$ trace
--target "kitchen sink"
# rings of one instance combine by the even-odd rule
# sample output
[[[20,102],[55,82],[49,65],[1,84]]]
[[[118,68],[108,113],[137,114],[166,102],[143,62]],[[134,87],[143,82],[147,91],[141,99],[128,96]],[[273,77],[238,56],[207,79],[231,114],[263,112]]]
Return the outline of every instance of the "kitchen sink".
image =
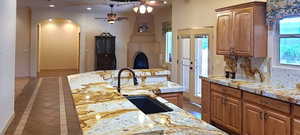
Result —
[[[173,111],[173,110],[164,104],[155,99],[152,98],[148,96],[126,96],[127,99],[132,103],[137,106],[140,110],[146,114],[150,114],[166,112]]]

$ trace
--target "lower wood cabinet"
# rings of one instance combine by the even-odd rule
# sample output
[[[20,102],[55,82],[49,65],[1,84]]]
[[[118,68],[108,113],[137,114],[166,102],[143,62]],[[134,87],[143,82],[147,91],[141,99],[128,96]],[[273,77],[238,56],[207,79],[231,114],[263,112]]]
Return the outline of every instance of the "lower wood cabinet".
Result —
[[[203,86],[207,89],[202,89],[202,91],[209,91],[207,86],[210,86],[210,93],[204,95],[209,95],[209,98],[204,99],[210,99],[210,108],[204,105],[208,112],[210,111],[210,119],[204,121],[210,122],[216,126],[227,131],[232,134],[251,135],[293,135],[300,135],[300,106],[295,106],[293,110],[290,103],[285,102],[270,98],[246,92],[236,89],[212,83],[209,85]]]
[[[167,93],[159,94],[159,96],[174,104],[179,107],[182,108],[183,98],[183,93],[181,92],[177,93]]]
[[[212,91],[211,94],[211,117],[212,121],[213,121],[218,124],[221,125],[225,125],[225,106],[224,102],[225,96],[220,93]]]
[[[241,133],[241,120],[242,122],[241,116],[242,108],[241,104],[241,100],[239,99],[233,98],[229,96],[225,97],[225,119],[226,127],[233,131],[237,133]]]
[[[293,135],[300,135],[300,119],[294,119],[293,122]]]
[[[242,112],[241,100],[232,96],[228,94],[225,94],[227,90],[226,89],[228,88],[224,87],[218,86],[213,86],[214,89],[212,89],[211,94],[211,118],[213,122],[222,126],[225,128],[229,129],[229,130],[239,134],[241,133],[241,110]],[[224,91],[224,93],[222,92],[219,91]]]
[[[207,121],[205,122],[210,122],[211,113],[210,112],[210,96],[211,98],[210,91],[210,82],[206,81],[207,80],[202,80],[202,98],[201,96],[202,109],[201,114],[202,112],[202,120]]]
[[[258,106],[247,103],[244,103],[243,108],[243,135],[263,135],[264,133],[263,127],[264,123],[263,116],[263,108],[262,108]]]
[[[290,130],[291,130],[290,122],[291,124],[291,119],[290,117],[279,113],[279,112],[267,110],[267,111],[264,112],[264,123],[265,121],[264,125],[265,133],[264,135],[289,135],[291,134]]]

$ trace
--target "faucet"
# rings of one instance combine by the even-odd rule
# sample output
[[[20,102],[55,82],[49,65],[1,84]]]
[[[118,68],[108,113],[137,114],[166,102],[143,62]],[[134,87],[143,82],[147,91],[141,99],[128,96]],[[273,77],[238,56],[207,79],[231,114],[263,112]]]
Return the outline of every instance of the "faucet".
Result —
[[[133,82],[135,86],[138,85],[138,82],[135,74],[134,71],[129,68],[122,68],[118,73],[118,84],[117,89],[120,94],[121,92],[120,93],[121,89],[121,73],[126,70],[131,72],[133,76]]]

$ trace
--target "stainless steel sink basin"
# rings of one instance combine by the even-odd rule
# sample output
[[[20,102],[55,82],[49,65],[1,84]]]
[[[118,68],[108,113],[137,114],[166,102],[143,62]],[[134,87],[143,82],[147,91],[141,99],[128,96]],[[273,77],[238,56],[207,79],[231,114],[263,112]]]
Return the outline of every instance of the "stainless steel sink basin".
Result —
[[[155,99],[152,98],[148,96],[126,96],[127,99],[132,103],[137,106],[140,110],[146,114],[151,114],[165,112],[173,111],[172,109]]]

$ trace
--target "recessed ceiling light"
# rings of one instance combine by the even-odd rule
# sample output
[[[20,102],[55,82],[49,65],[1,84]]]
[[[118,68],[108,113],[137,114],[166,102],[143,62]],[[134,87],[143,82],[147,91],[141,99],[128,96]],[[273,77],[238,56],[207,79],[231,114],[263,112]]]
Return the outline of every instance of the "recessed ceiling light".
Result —
[[[163,1],[163,4],[167,4],[168,2],[167,1]]]
[[[91,7],[87,7],[86,10],[91,11],[93,9]]]
[[[54,8],[56,6],[54,4],[50,4],[49,6],[50,8]]]
[[[50,19],[47,20],[50,22],[52,22],[54,20],[50,18]]]

